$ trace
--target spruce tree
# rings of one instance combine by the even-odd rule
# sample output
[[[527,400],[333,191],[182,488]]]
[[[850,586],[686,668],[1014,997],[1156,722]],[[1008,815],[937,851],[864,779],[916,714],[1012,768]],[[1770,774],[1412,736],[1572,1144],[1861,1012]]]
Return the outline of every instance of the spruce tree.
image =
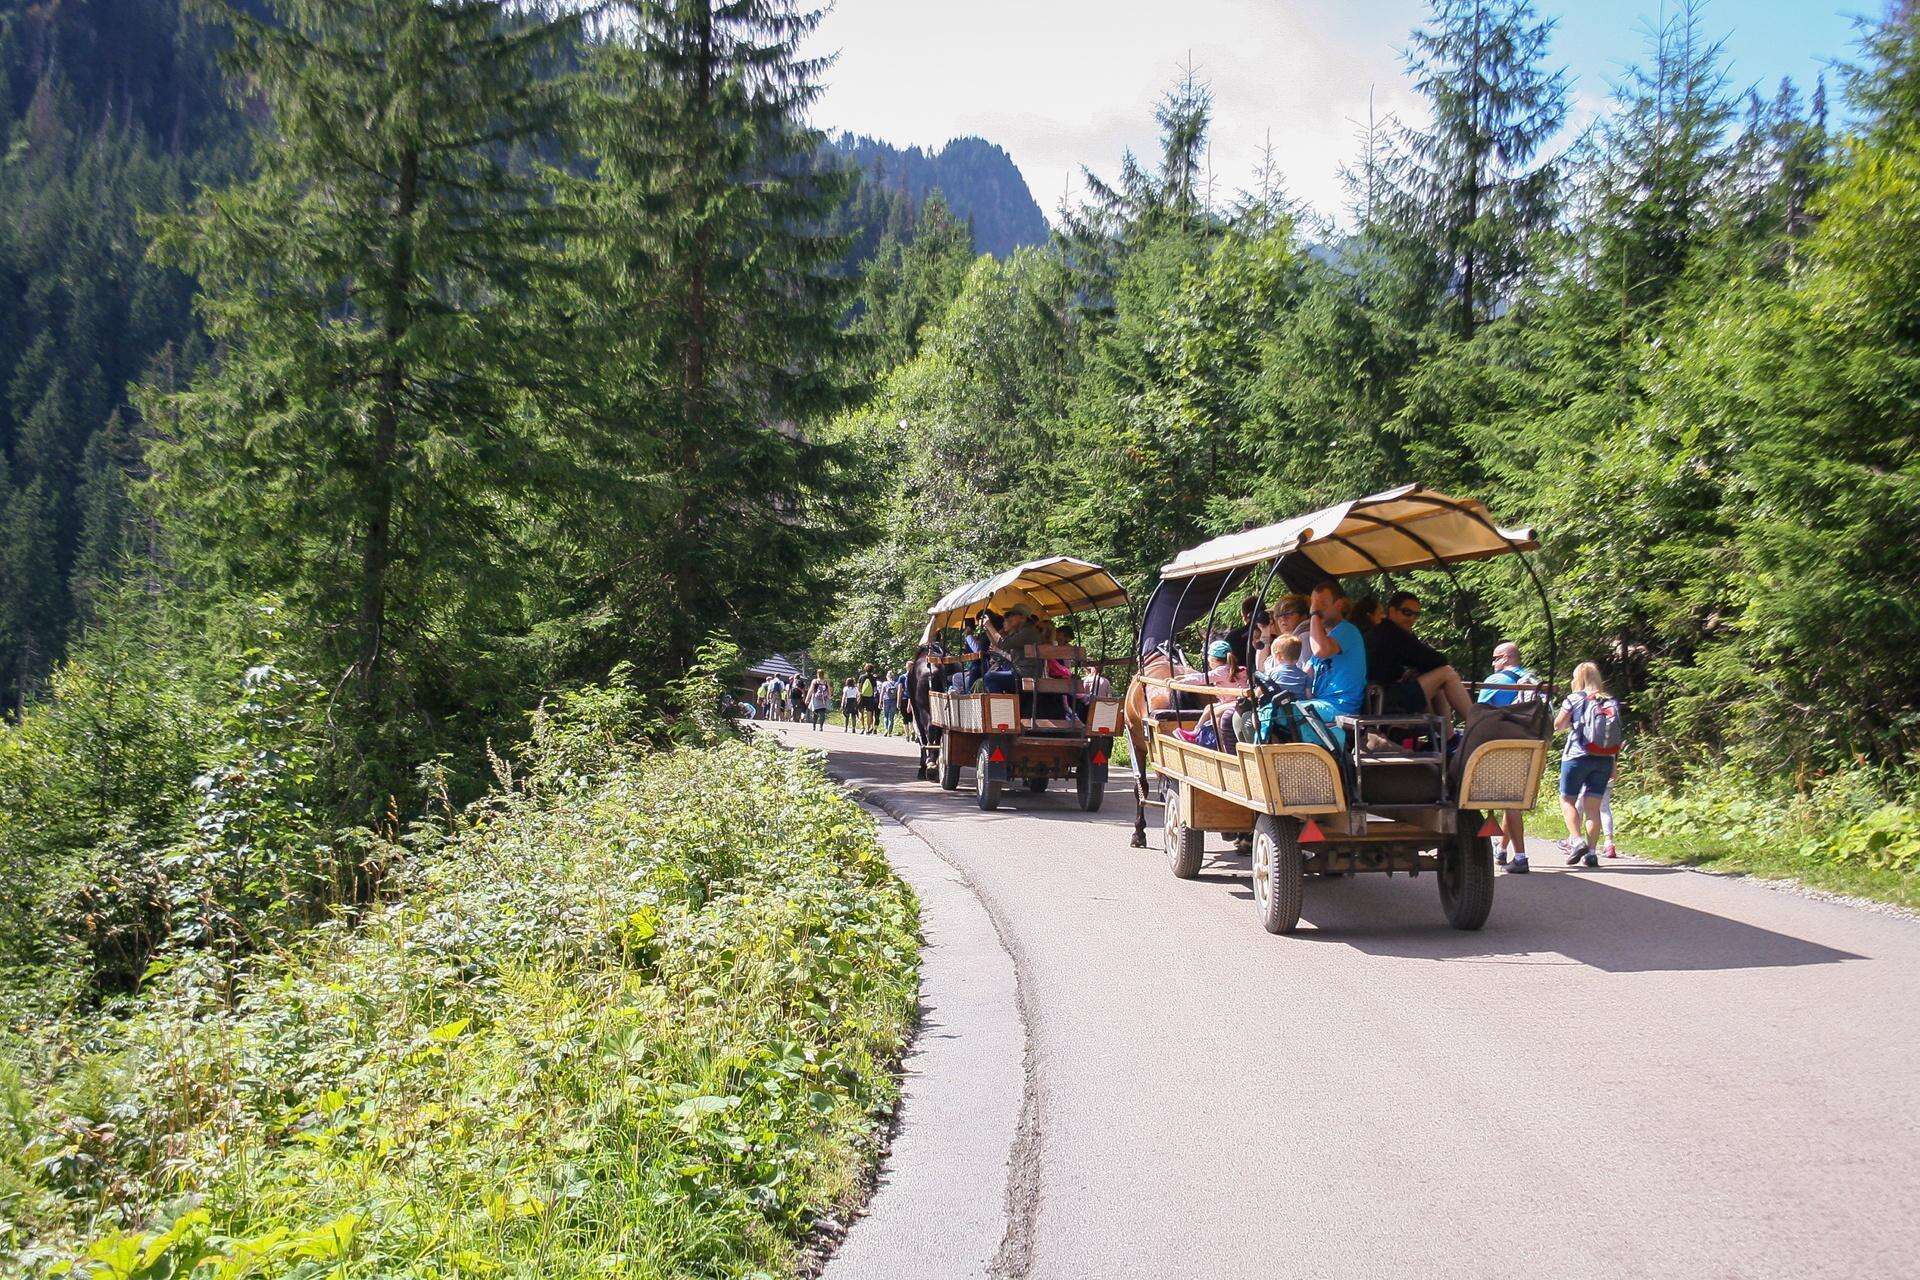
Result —
[[[1618,109],[1601,128],[1601,153],[1592,173],[1593,205],[1585,228],[1590,257],[1582,273],[1615,302],[1621,341],[1635,333],[1643,308],[1658,308],[1717,223],[1716,196],[1733,175],[1736,159],[1729,135],[1736,113],[1727,91],[1723,42],[1704,37],[1697,0],[1684,0],[1676,13],[1664,25],[1647,32],[1648,59],[1632,67],[1616,96]]]
[[[1565,72],[1543,67],[1554,22],[1540,19],[1531,0],[1432,0],[1429,25],[1415,31],[1405,57],[1417,91],[1427,100],[1432,118],[1424,128],[1403,128],[1393,164],[1398,221],[1407,238],[1421,246],[1430,295],[1449,300],[1453,330],[1467,338],[1493,313],[1527,265],[1530,236],[1551,223],[1556,167],[1532,162],[1539,147],[1559,130],[1566,116]]]
[[[628,642],[671,666],[688,659],[707,632],[724,628],[746,647],[795,640],[841,534],[842,479],[838,454],[811,436],[819,421],[850,398],[843,364],[850,342],[839,326],[851,301],[851,282],[837,269],[846,245],[825,228],[848,182],[843,172],[813,163],[822,138],[803,122],[824,63],[801,57],[798,46],[822,15],[785,0],[627,0],[591,65],[601,93],[587,114],[587,148],[595,164],[594,207],[604,232],[600,250],[606,283],[596,298],[595,316],[609,340],[601,415],[624,426],[635,501],[602,532],[617,541],[609,574],[590,583],[595,609],[604,595],[627,620]]]
[[[530,557],[517,540],[513,504],[564,480],[545,405],[567,334],[540,307],[560,269],[551,246],[563,227],[543,181],[505,159],[515,148],[535,148],[563,124],[566,83],[551,76],[553,52],[578,21],[492,0],[269,0],[264,17],[249,3],[220,11],[233,33],[229,81],[236,103],[258,102],[267,118],[256,177],[201,200],[197,211],[162,223],[156,251],[199,276],[206,322],[221,350],[217,362],[184,391],[148,398],[146,420],[175,424],[151,452],[155,495],[187,565],[248,592],[276,592],[294,610],[293,636],[310,643],[346,696],[338,714],[359,730],[371,800],[393,785],[410,752],[400,717],[409,709],[437,718],[460,706],[447,687],[484,667],[488,637],[515,627],[514,598]]]
[[[891,227],[878,253],[863,277],[859,297],[861,312],[855,328],[871,342],[870,364],[876,375],[906,362],[918,351],[925,329],[938,321],[960,289],[974,260],[971,233],[966,223],[956,218],[939,191],[930,192],[907,236],[899,240]]]
[[[1129,256],[1154,237],[1173,235],[1198,241],[1219,230],[1222,224],[1211,204],[1204,175],[1213,104],[1211,87],[1188,65],[1177,84],[1163,95],[1154,113],[1160,132],[1159,165],[1149,170],[1128,150],[1123,154],[1119,178],[1111,184],[1083,166],[1082,175],[1088,194],[1076,209],[1063,206],[1059,250],[1072,271],[1084,308],[1099,320],[1111,319],[1114,309],[1114,290]]]

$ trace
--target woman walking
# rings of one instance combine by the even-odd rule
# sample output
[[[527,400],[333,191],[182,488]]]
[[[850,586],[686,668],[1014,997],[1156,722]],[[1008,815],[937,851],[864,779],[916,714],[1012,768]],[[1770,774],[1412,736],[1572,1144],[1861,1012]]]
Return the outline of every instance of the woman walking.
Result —
[[[1563,846],[1567,851],[1567,865],[1596,867],[1599,860],[1595,849],[1602,843],[1602,800],[1609,793],[1624,735],[1620,706],[1607,689],[1597,664],[1583,661],[1573,672],[1572,690],[1555,717],[1555,729],[1567,731],[1560,777],[1561,804],[1568,836]]]
[[[823,671],[816,673],[808,689],[808,706],[812,727],[817,731],[822,730],[831,705],[832,693],[830,685]]]
[[[889,669],[885,674],[879,687],[879,708],[884,725],[883,732],[890,737],[895,733],[895,723],[900,706],[901,683]]]
[[[858,712],[858,690],[853,677],[849,674],[841,690],[841,711],[843,718],[843,731],[851,732],[855,729]]]

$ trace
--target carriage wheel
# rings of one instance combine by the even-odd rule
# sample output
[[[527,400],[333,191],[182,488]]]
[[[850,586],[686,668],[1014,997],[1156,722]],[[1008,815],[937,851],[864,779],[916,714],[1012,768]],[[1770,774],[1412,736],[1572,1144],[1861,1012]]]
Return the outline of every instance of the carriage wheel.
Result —
[[[1087,812],[1096,812],[1100,809],[1104,795],[1105,782],[1094,779],[1091,763],[1092,749],[1091,745],[1083,749],[1076,777],[1076,796],[1080,810]]]
[[[1299,842],[1302,825],[1298,818],[1263,815],[1256,819],[1251,854],[1254,899],[1263,926],[1270,934],[1290,933],[1297,926],[1303,903],[1304,861]]]
[[[1456,831],[1440,851],[1437,879],[1443,908],[1451,927],[1468,931],[1480,929],[1489,917],[1495,889],[1495,865],[1492,838],[1476,834],[1482,821],[1479,813],[1462,810],[1456,814]]]
[[[939,742],[937,761],[939,787],[944,790],[953,791],[958,789],[960,780],[960,763],[952,758],[949,736],[943,735]]]
[[[983,741],[980,746],[976,761],[976,772],[977,800],[979,808],[984,811],[992,811],[998,808],[1003,783],[991,779],[991,742]]]
[[[1163,845],[1173,876],[1183,879],[1197,878],[1203,858],[1203,833],[1187,827],[1180,821],[1179,810],[1178,784],[1169,780],[1163,793]]]

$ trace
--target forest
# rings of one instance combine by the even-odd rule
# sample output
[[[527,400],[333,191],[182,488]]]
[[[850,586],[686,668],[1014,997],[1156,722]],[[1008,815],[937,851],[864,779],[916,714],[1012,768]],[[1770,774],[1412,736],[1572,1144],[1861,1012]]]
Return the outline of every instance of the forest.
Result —
[[[1920,8],[1903,2],[1868,24],[1832,83],[1737,88],[1707,4],[1668,5],[1603,116],[1571,138],[1552,25],[1529,0],[1435,0],[1404,54],[1422,118],[1368,120],[1342,173],[1346,207],[1313,210],[1288,193],[1282,138],[1250,191],[1217,192],[1206,170],[1213,101],[1197,73],[1166,89],[1152,154],[1086,158],[1085,194],[1039,233],[990,143],[908,153],[818,129],[811,112],[830,68],[802,51],[821,14],[793,0],[622,0],[594,10],[473,1],[61,2],[0,12],[0,369],[0,1003],[9,1026],[0,1092],[0,1257],[43,1270],[89,1249],[100,1274],[178,1274],[256,1249],[256,1275],[368,1248],[399,1269],[454,1247],[398,1224],[411,1197],[453,1196],[486,1228],[458,1248],[548,1258],[536,1200],[596,1180],[560,1158],[502,1191],[472,1171],[533,1131],[572,1141],[536,1101],[519,1120],[448,1100],[456,1058],[506,1081],[514,1027],[584,1017],[597,1053],[625,1053],[626,981],[691,1000],[738,982],[767,1001],[750,1035],[772,1048],[676,1095],[671,1072],[591,1120],[666,1143],[644,1176],[708,1206],[726,1238],[635,1209],[634,1230],[671,1238],[644,1274],[743,1274],[790,1265],[812,1218],[848,1196],[912,998],[910,909],[830,787],[710,723],[713,698],[748,654],[806,650],[831,669],[904,660],[929,602],[958,579],[1041,553],[1091,557],[1142,589],[1182,546],[1410,480],[1472,497],[1539,533],[1561,668],[1599,661],[1632,718],[1626,821],[1750,867],[1909,903],[1920,900],[1920,623],[1912,562],[1920,519]],[[1430,584],[1439,638],[1478,661],[1497,637],[1546,662],[1544,625],[1513,568],[1488,564]],[[353,1207],[347,1136],[413,1151],[419,1132],[322,1083],[331,1054],[392,1108],[458,1113],[470,1166],[380,1164],[380,1208]],[[779,894],[782,914],[739,951],[717,944],[707,907]],[[735,782],[729,805],[708,813],[684,791],[691,759]],[[647,842],[639,812],[707,841],[710,864]],[[550,969],[599,993],[565,1009],[521,980]],[[836,989],[832,1020],[782,1005],[783,982]],[[644,844],[645,878],[600,901],[607,866]],[[377,1070],[378,1034],[413,1038],[402,1087]],[[433,976],[455,975],[471,1007],[406,1003]],[[793,1134],[809,1106],[839,1134],[834,1155]],[[337,990],[392,982],[393,1002],[355,1014]],[[780,842],[790,865],[756,867],[742,831]],[[251,1160],[285,1161],[281,1192],[245,1176]],[[189,1190],[226,1216],[155,1211]],[[157,1247],[176,1270],[110,1267]],[[325,1232],[294,1202],[324,1184]],[[558,1050],[552,1079],[591,1088]]]

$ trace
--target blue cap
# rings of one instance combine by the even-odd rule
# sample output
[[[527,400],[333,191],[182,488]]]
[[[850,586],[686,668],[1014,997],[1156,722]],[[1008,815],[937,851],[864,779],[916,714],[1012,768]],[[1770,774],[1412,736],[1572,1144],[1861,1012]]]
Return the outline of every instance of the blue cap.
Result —
[[[1215,639],[1209,647],[1208,654],[1211,659],[1224,659],[1230,656],[1233,651],[1231,644],[1225,639]]]

